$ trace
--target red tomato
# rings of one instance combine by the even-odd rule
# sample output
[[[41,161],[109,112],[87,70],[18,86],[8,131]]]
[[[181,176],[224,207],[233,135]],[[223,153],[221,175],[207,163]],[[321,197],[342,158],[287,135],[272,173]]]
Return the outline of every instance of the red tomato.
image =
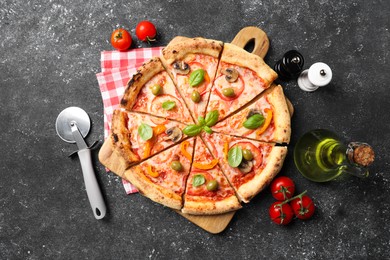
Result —
[[[204,73],[207,74],[207,71],[202,64],[198,63],[200,62],[192,61],[194,62],[190,62],[189,64],[191,71],[187,76],[190,77],[191,72],[192,72],[198,69],[202,69],[206,72]],[[205,80],[199,85],[198,85],[192,89],[196,89],[201,95],[205,93],[205,89],[206,90],[209,83],[209,81]]]
[[[313,215],[315,210],[315,206],[311,198],[304,194],[301,198],[297,198],[291,201],[290,203],[293,209],[295,216],[300,219],[304,220],[309,219]]]
[[[288,203],[286,203],[281,206],[280,207],[280,202],[277,201],[272,204],[269,209],[269,214],[273,222],[279,225],[286,225],[290,223],[293,218],[294,214],[294,213],[291,207]]]
[[[215,79],[214,88],[215,93],[222,99],[226,101],[232,101],[236,99],[241,95],[245,88],[245,84],[244,81],[241,76],[239,76],[237,81],[232,83],[227,82],[225,78],[225,75],[221,75]],[[222,90],[228,87],[233,88],[234,92],[234,96],[232,97],[227,97],[222,94]]]
[[[270,185],[270,189],[273,197],[279,201],[283,201],[290,198],[294,195],[295,190],[295,186],[294,182],[290,178],[283,176],[282,176],[273,180],[271,184]]]
[[[263,161],[263,154],[261,149],[250,142],[239,142],[235,144],[231,147],[238,145],[237,146],[241,147],[242,150],[246,149],[251,151],[253,155],[254,161],[254,163],[252,171],[258,168],[262,165]],[[230,146],[229,150],[231,148]]]
[[[164,118],[160,118],[156,117],[151,118],[152,122],[156,124],[164,124],[168,122],[166,118],[170,118],[175,117],[175,114],[182,110],[182,103],[175,97],[169,94],[161,94],[163,95],[156,96],[151,102],[150,108],[152,113],[159,116]],[[173,109],[169,110],[166,110],[162,108],[162,104],[166,101],[174,101],[176,105]]]
[[[139,40],[144,41],[150,42],[151,41],[155,41],[155,39],[157,32],[156,28],[153,23],[150,22],[145,20],[146,21],[141,21],[136,27],[136,34]]]
[[[111,43],[114,48],[120,51],[123,51],[129,49],[132,43],[132,39],[130,33],[126,30],[122,28],[120,28],[115,30],[114,30],[111,36]]]

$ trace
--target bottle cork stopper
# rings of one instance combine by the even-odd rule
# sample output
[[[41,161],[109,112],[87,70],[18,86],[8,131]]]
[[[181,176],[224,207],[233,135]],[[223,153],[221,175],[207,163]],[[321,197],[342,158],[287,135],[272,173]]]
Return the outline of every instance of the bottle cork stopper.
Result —
[[[360,145],[356,145],[353,150],[353,161],[358,164],[364,167],[366,167],[370,165],[374,162],[375,155],[373,150],[372,147],[366,144],[358,144]]]

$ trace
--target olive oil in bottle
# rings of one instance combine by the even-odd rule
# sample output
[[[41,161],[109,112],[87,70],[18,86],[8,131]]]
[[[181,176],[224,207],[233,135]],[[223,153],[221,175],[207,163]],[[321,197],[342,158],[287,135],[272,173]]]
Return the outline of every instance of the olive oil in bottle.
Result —
[[[374,153],[372,149],[368,144],[362,143],[352,142],[347,145],[344,144],[337,135],[330,131],[323,129],[317,129],[304,134],[298,141],[294,150],[294,160],[296,166],[303,176],[310,180],[317,182],[324,182],[329,181],[339,176],[344,173],[349,173],[361,177],[366,177],[369,173],[366,167],[372,163],[374,159]]]

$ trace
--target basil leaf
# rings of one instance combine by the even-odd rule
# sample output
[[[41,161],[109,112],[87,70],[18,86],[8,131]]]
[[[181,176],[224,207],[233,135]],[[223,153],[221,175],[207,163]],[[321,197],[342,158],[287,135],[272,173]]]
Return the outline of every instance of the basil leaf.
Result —
[[[205,71],[202,69],[198,69],[194,71],[190,74],[189,81],[189,83],[191,87],[195,87],[199,85],[204,81]]]
[[[138,128],[138,133],[143,140],[146,141],[152,138],[153,136],[153,131],[152,127],[142,122]]]
[[[198,125],[201,126],[205,126],[206,124],[204,117],[200,116],[198,118]]]
[[[192,185],[193,187],[197,187],[204,184],[205,182],[205,177],[201,174],[196,174],[196,176],[195,174],[193,178]]]
[[[246,120],[243,124],[244,127],[248,129],[257,129],[259,127],[264,123],[265,119],[263,115],[259,114],[254,114]]]
[[[176,105],[175,101],[171,101],[169,100],[162,103],[162,108],[166,110],[170,110],[174,108]]]
[[[214,110],[208,113],[207,114],[205,120],[206,125],[210,127],[215,125],[217,123],[219,116],[219,112],[216,110]]]
[[[213,133],[212,129],[206,125],[207,126],[203,126],[203,129],[206,133],[211,134]]]
[[[186,126],[183,130],[183,133],[188,136],[195,136],[199,134],[202,130],[202,126],[194,125],[190,125]]]
[[[242,151],[241,147],[237,146],[233,146],[230,150],[229,148],[228,155],[228,162],[231,167],[238,167],[242,161],[243,155],[242,156]]]

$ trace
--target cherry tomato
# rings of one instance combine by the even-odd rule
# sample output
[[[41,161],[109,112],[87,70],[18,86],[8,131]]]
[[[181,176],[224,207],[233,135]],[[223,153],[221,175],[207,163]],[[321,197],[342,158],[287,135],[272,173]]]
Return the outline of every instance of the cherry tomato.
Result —
[[[273,222],[279,225],[286,225],[290,223],[293,218],[294,214],[294,213],[290,205],[287,203],[280,205],[281,203],[277,201],[272,204],[269,209],[269,214]]]
[[[294,195],[295,190],[295,186],[294,182],[290,178],[283,176],[282,176],[273,180],[271,184],[270,185],[270,189],[273,197],[279,201],[283,201],[290,198]]]
[[[136,27],[136,34],[139,40],[144,41],[150,42],[151,41],[155,41],[155,39],[157,32],[156,28],[153,23],[150,22],[145,20],[146,21],[141,21]]]
[[[290,203],[293,209],[295,216],[300,219],[304,220],[309,219],[313,215],[315,210],[315,206],[311,198],[304,194],[301,198],[297,198],[291,201]]]
[[[122,28],[120,28],[115,30],[114,30],[111,36],[111,43],[114,48],[120,51],[123,51],[129,49],[132,43],[132,38],[129,32],[126,30]]]

